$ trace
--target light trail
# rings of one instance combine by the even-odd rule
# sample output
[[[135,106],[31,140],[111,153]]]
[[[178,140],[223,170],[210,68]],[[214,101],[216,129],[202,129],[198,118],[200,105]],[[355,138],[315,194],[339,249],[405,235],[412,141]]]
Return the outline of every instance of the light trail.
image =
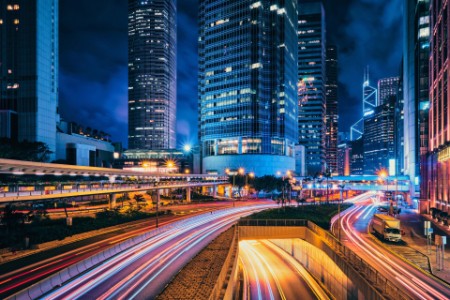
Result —
[[[242,252],[252,269],[253,273],[257,286],[258,300],[265,300],[262,293],[261,282],[259,274],[261,274],[264,279],[264,286],[267,290],[269,294],[270,299],[275,300],[268,274],[267,273],[260,258],[253,255],[255,254],[249,241],[241,241],[239,247],[242,247]]]
[[[173,262],[183,261],[185,254],[201,244],[238,219],[238,218],[263,209],[274,207],[274,205],[255,205],[249,206],[232,208],[205,214],[179,222],[160,234],[122,252],[93,269],[72,280],[65,285],[44,296],[43,299],[75,299],[85,297],[92,297],[91,293],[98,294],[94,298],[103,299],[130,299],[141,297],[147,287],[152,284],[162,273],[166,273]]]
[[[249,274],[243,278],[248,282],[244,282],[244,287],[249,281],[250,291],[249,298],[261,300],[270,299],[279,299],[283,300],[290,299],[329,299],[329,297],[315,280],[296,260],[283,250],[267,240],[251,240],[247,241],[240,241],[239,246],[240,251],[239,255],[242,262],[243,270]],[[302,298],[298,298],[300,294]]]
[[[270,241],[264,240],[259,241],[276,253],[286,261],[293,267],[294,267],[300,276],[303,277],[310,288],[314,293],[318,299],[330,299],[330,298],[309,272],[293,257]]]
[[[395,278],[395,282],[401,285],[409,291],[415,297],[422,299],[448,299],[448,293],[444,294],[428,283],[414,275],[410,270],[414,269],[397,258],[393,259],[372,245],[369,239],[361,237],[350,223],[352,218],[362,215],[361,210],[364,212],[367,208],[359,205],[351,209],[346,214],[341,220],[341,227],[348,239],[356,246],[364,252],[364,253],[369,259],[365,260],[380,272],[380,265],[389,275],[383,274],[387,278]],[[416,284],[408,284],[408,282],[413,282]],[[415,273],[425,276],[422,273]]]

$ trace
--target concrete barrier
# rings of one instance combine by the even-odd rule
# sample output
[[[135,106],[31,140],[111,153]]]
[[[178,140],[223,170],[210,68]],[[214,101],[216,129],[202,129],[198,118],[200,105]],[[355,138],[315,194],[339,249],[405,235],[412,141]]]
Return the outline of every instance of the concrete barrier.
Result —
[[[30,287],[15,294],[6,299],[35,299],[48,292],[56,286],[60,285],[90,268],[91,268],[119,253],[124,251],[144,241],[174,228],[181,227],[187,222],[192,220],[180,220],[169,225],[161,227],[133,238],[132,239],[128,239],[82,261],[86,267],[83,271],[77,270],[76,266],[71,266],[35,284]],[[33,297],[26,296],[29,292],[33,292]],[[36,296],[39,290],[41,294]],[[17,298],[19,294],[21,298]]]
[[[25,291],[20,292],[16,294],[15,294],[9,298],[7,299],[16,300],[34,300],[29,296],[28,291],[29,290],[25,290]]]
[[[67,281],[70,280],[71,276],[68,269],[66,268],[59,272],[59,273],[61,280],[62,283]]]
[[[35,284],[37,285],[33,285],[28,291],[28,294],[31,299],[38,299],[43,293],[43,292],[40,287],[40,284]]]
[[[49,280],[47,280],[45,281],[50,283],[50,291],[53,287],[60,286],[62,282],[59,272],[50,277]]]
[[[215,285],[211,293],[209,300],[224,299],[233,299],[235,292],[236,283],[237,279],[238,251],[238,231],[236,226],[234,229],[234,233],[232,242],[230,246],[230,250],[228,253],[217,280]]]
[[[403,299],[409,299],[398,288],[391,284],[389,280],[385,278],[353,252],[344,246],[332,235],[315,224],[308,221],[307,226],[301,227],[297,227],[284,226],[280,223],[275,226],[264,226],[265,222],[260,222],[259,226],[239,226],[239,239],[276,239],[276,244],[299,261],[328,291],[338,299],[384,299],[388,296],[398,300]],[[294,243],[290,240],[278,240],[278,239],[295,238],[299,239],[297,243]]]

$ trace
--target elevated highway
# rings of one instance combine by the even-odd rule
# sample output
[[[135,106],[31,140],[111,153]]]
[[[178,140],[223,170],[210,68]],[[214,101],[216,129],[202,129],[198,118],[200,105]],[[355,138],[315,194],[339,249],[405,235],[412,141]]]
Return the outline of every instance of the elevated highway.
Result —
[[[110,196],[112,206],[115,206],[115,195],[130,192],[140,192],[153,191],[155,195],[159,195],[162,190],[171,189],[187,189],[187,201],[190,202],[190,190],[195,187],[206,187],[211,189],[212,194],[216,193],[217,186],[228,185],[228,177],[215,175],[159,173],[144,172],[107,168],[103,168],[79,166],[0,159],[0,174],[16,176],[15,182],[6,182],[0,183],[0,202],[23,201],[35,201],[105,194]],[[26,176],[29,182],[33,178],[31,182],[18,183],[21,176]],[[46,178],[47,183],[43,182],[42,178]]]

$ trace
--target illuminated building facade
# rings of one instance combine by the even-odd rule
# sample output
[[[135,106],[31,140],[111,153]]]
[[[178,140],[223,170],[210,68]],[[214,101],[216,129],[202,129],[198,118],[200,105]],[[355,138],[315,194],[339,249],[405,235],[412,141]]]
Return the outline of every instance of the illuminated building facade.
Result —
[[[114,168],[136,171],[137,172],[166,173],[176,173],[189,174],[193,173],[193,158],[191,154],[184,151],[175,149],[157,150],[146,150],[140,149],[138,150],[125,150],[119,159],[114,160]]]
[[[0,12],[0,84],[1,88],[0,101],[0,137],[7,137],[21,141],[38,141],[46,143],[51,151],[55,152],[56,142],[56,132],[58,97],[58,0],[17,1],[1,1]],[[54,153],[49,157],[54,160]]]
[[[297,140],[297,92],[296,88],[297,76],[297,7],[296,1],[254,0],[228,1],[200,0],[199,5],[199,73],[198,81],[199,113],[199,135],[201,146],[203,173],[214,173],[223,174],[227,168],[231,171],[241,168],[258,176],[269,174],[283,173],[295,169],[294,146]]]
[[[397,97],[395,105],[394,127],[395,129],[395,140],[396,170],[396,174],[400,175],[404,174],[404,106],[403,83],[403,62],[400,69],[402,71],[400,72],[398,88],[397,93]]]
[[[176,0],[170,0],[129,0],[128,21],[128,119],[128,145],[130,149],[171,149],[176,147],[176,32]]]
[[[331,173],[338,173],[337,157],[338,147],[338,55],[336,46],[328,44],[326,52],[326,142],[325,140],[326,158],[327,170],[331,170]]]
[[[421,167],[425,162],[425,158],[428,151],[429,116],[430,102],[429,92],[430,36],[430,0],[405,0],[404,27],[405,36],[403,50],[403,74],[404,124],[404,174],[409,175],[412,183],[412,196],[419,196],[419,187],[421,186],[420,191],[424,191],[427,184],[427,178],[420,179],[421,170],[423,169],[422,177],[426,176],[425,169]],[[425,194],[420,197],[424,198]]]
[[[430,87],[429,128],[429,154],[427,164],[427,187],[426,200],[429,200],[429,207],[435,207],[445,212],[449,212],[450,182],[450,108],[448,104],[449,94],[448,84],[450,80],[449,63],[449,45],[450,37],[444,33],[449,32],[450,10],[448,1],[431,1],[430,11],[431,15],[430,73]],[[424,209],[423,201],[422,204],[422,209]]]
[[[362,113],[362,117],[355,123],[350,127],[350,139],[355,140],[359,139],[364,133],[364,118],[367,116],[372,114],[374,110],[378,105],[378,89],[370,85],[370,76],[369,67],[367,67],[364,72],[364,79],[362,89],[362,106],[363,110]]]
[[[394,124],[395,102],[396,96],[391,96],[384,104],[376,107],[371,114],[367,114],[364,120],[364,175],[375,175],[382,169],[389,169],[389,159],[395,159],[395,148],[394,139],[395,135]]]
[[[364,175],[364,138],[363,136],[359,138],[350,142],[350,174],[353,175]]]
[[[338,175],[343,176],[350,176],[351,157],[351,153],[352,149],[350,145],[352,145],[349,143],[343,143],[338,145],[337,156],[337,171]]]
[[[378,81],[378,105],[381,105],[387,102],[389,98],[393,96],[395,97],[397,96],[399,81],[399,77],[390,77],[386,78],[383,78]]]
[[[299,144],[305,145],[306,151],[306,173],[313,176],[320,172],[329,171],[329,166],[325,167],[326,157],[326,90],[325,86],[326,78],[326,45],[325,12],[322,3],[319,1],[300,3],[298,17],[298,101],[299,111],[298,116],[299,138]]]

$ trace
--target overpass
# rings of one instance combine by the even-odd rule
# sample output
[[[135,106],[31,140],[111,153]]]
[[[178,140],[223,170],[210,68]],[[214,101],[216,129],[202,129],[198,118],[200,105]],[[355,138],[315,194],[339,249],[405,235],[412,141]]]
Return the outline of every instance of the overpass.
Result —
[[[390,176],[382,177],[375,175],[352,175],[350,176],[339,176],[315,178],[301,177],[297,177],[296,180],[304,190],[326,190],[327,188],[333,190],[340,190],[373,191],[410,192],[410,181],[409,176]]]
[[[109,195],[111,207],[116,206],[116,195],[128,192],[151,191],[158,199],[161,191],[169,189],[186,189],[187,201],[190,202],[190,192],[192,188],[197,187],[210,188],[215,196],[218,186],[229,184],[227,176],[192,174],[156,173],[107,168],[90,167],[14,160],[0,159],[0,174],[31,177],[36,179],[35,182],[29,183],[8,182],[0,183],[0,203],[15,201],[33,201],[97,195]],[[41,182],[43,177],[52,179],[48,182]],[[71,181],[65,180],[61,178],[70,178]],[[93,178],[95,180],[86,180]]]

